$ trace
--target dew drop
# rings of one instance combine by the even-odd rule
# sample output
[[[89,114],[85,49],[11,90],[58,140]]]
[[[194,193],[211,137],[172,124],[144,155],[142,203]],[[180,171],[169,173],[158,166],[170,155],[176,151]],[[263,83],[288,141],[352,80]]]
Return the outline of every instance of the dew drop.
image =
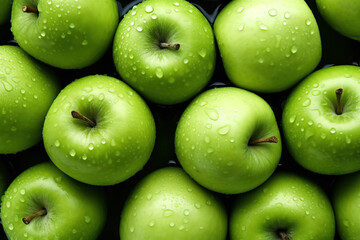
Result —
[[[212,120],[214,121],[218,120],[219,116],[218,112],[214,109],[208,108],[205,110],[206,115]]]
[[[240,24],[240,26],[238,28],[239,31],[243,31],[245,26],[245,24]]]
[[[163,212],[163,216],[168,217],[172,215],[173,215],[174,211],[173,213],[173,210],[169,209],[167,209]]]
[[[237,10],[238,13],[242,13],[244,10],[244,8],[243,7],[239,7]]]
[[[25,189],[21,189],[20,192],[21,195],[25,195],[26,192]]]
[[[294,115],[290,117],[289,121],[290,123],[294,123],[296,119],[296,115]]]
[[[185,58],[183,62],[185,63],[183,64],[187,64],[189,61],[189,60]]]
[[[289,19],[291,16],[292,15],[288,12],[287,11],[284,15],[285,19]]]
[[[190,214],[189,210],[187,209],[184,210],[184,215],[187,216]]]
[[[87,40],[83,40],[82,43],[83,47],[84,46],[88,45],[88,41]]]
[[[8,229],[12,231],[14,228],[13,224],[9,224],[8,228],[10,228]]]
[[[336,129],[335,128],[331,128],[330,131],[330,133],[334,134],[335,132],[336,134]]]
[[[91,221],[91,217],[89,216],[84,216],[84,220],[86,223],[90,223]]]
[[[155,226],[155,222],[154,221],[150,221],[148,225],[151,227],[154,227]]]
[[[273,17],[277,15],[277,11],[275,9],[271,9],[268,11],[269,15]]]
[[[203,58],[207,57],[206,56],[206,50],[202,48],[199,52],[199,55]]]
[[[94,146],[91,142],[88,147],[88,148],[90,151],[94,149]]]
[[[135,229],[133,228],[135,227],[130,227],[130,232],[133,233]]]
[[[142,32],[143,30],[144,29],[140,26],[139,25],[136,29],[138,32]]]
[[[76,153],[75,149],[71,149],[70,153],[69,151],[70,156],[74,157],[76,154]]]
[[[159,67],[157,67],[155,72],[156,76],[160,79],[163,78],[163,72],[161,68]]]
[[[154,10],[152,6],[148,5],[145,7],[145,12],[148,13],[154,12],[152,11]]]
[[[74,23],[70,23],[69,27],[72,29],[76,28],[75,27],[75,24]]]
[[[221,127],[217,130],[218,134],[223,135],[229,134],[227,133],[230,131],[231,127],[228,123],[227,125],[225,125]]]
[[[308,98],[306,98],[306,99],[302,104],[303,107],[307,107],[310,106],[311,102],[312,101]]]
[[[307,26],[311,25],[311,22],[308,18],[305,22],[305,23]]]
[[[298,50],[296,46],[292,46],[291,49],[291,53],[295,54],[297,51]]]
[[[57,139],[54,143],[55,147],[59,147],[60,145],[59,139],[58,141]]]

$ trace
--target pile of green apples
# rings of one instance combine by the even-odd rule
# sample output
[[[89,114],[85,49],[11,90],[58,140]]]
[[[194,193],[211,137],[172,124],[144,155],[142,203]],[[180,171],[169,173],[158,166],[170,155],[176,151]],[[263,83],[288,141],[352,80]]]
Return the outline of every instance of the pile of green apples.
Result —
[[[1,0],[0,5],[0,193],[1,197],[0,220],[4,231],[0,231],[0,239],[19,240],[65,240],[119,239],[128,240],[194,239],[271,240],[356,240],[360,234],[360,2],[352,0],[193,0],[135,0]]]

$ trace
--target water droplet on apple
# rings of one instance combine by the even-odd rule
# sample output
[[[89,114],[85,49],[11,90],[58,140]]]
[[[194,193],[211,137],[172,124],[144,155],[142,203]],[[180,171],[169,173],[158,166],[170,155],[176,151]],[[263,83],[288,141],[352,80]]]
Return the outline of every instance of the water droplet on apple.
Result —
[[[12,126],[11,129],[12,132],[16,132],[17,128],[14,126]]]
[[[181,231],[184,230],[185,227],[182,225],[180,225],[178,229],[179,230]]]
[[[9,208],[11,207],[11,203],[9,202],[10,201],[6,202],[6,207]]]
[[[154,12],[152,11],[154,10],[152,6],[148,5],[145,7],[145,12],[148,13]]]
[[[155,221],[153,220],[151,221],[150,221],[148,225],[151,227],[154,227],[155,225]]]
[[[326,139],[326,134],[325,133],[321,133],[320,135],[321,139],[324,139],[322,140]]]
[[[69,153],[70,155],[71,156],[73,157],[77,154],[76,153],[75,149],[71,149]]]
[[[313,96],[317,96],[321,94],[321,91],[319,90],[316,90],[312,91],[312,94]]]
[[[138,32],[142,32],[143,30],[144,29],[140,26],[139,25],[136,29]]]
[[[82,43],[83,47],[84,46],[88,45],[88,41],[87,40],[83,40]]]
[[[245,231],[246,230],[246,226],[244,224],[241,228],[242,231]]]
[[[196,202],[194,206],[196,207],[194,208],[200,209],[201,208],[201,204],[197,203]]]
[[[75,27],[75,24],[74,23],[70,23],[69,27],[72,29],[76,28]]]
[[[84,220],[86,223],[90,223],[91,221],[91,217],[89,216],[84,216]]]
[[[345,78],[349,78],[352,77],[350,74],[346,73],[344,75]]]
[[[189,61],[189,60],[185,58],[183,62],[185,63],[183,64],[187,64]]]
[[[298,50],[296,46],[292,46],[291,49],[291,53],[295,54],[297,51]]]
[[[9,224],[8,228],[10,228],[8,229],[12,231],[14,228],[13,224]]]
[[[239,7],[237,10],[238,13],[242,13],[244,10],[244,8],[243,7]]]
[[[59,176],[55,178],[55,180],[57,183],[61,183],[62,182],[62,178],[63,177]]]
[[[224,135],[228,134],[229,130],[230,132],[231,126],[228,124],[227,124],[223,126],[218,129],[217,131],[220,135]]]
[[[239,31],[243,31],[245,26],[244,22],[243,24],[240,24],[238,28]]]
[[[212,205],[211,200],[207,200],[206,203],[208,206]]]
[[[307,107],[311,105],[311,100],[308,98],[306,98],[304,102],[302,104],[303,107]]]
[[[308,19],[306,19],[305,23],[307,26],[311,25],[311,21]]]
[[[130,229],[129,229],[131,233],[133,233],[135,229],[134,227],[130,227]]]
[[[206,51],[203,47],[199,52],[199,55],[203,58],[207,57],[206,56]]]
[[[163,212],[163,216],[168,217],[172,215],[173,215],[174,211],[173,213],[173,210],[169,209],[167,209]]]
[[[262,64],[263,62],[264,64],[264,59],[263,58],[259,58],[258,63]]]
[[[269,15],[273,17],[277,15],[277,11],[274,9],[270,9],[268,12]]]
[[[87,160],[87,156],[88,155],[84,154],[83,153],[82,158],[84,161]]]
[[[351,139],[347,136],[345,137],[345,141],[348,145],[349,144],[351,143]]]
[[[76,229],[72,229],[72,233],[75,234],[77,233],[77,230]]]
[[[260,27],[259,28],[264,31],[268,30],[268,27],[266,25],[262,24],[258,26]]]
[[[330,133],[335,134],[336,133],[336,129],[335,128],[331,128],[330,131]]]
[[[60,144],[59,140],[55,140],[54,145],[56,146],[54,147],[59,147],[60,145]]]
[[[209,154],[214,152],[214,149],[210,148],[207,150],[207,154],[208,152]]]
[[[21,189],[20,192],[21,195],[25,195],[26,192],[25,189]]]
[[[292,15],[288,12],[287,11],[284,15],[285,20],[286,19],[289,19],[291,16]]]
[[[163,72],[161,68],[159,67],[157,67],[155,71],[156,76],[160,79],[163,77]]]
[[[296,115],[294,115],[290,117],[289,120],[290,123],[294,123],[296,119]]]
[[[214,109],[208,108],[206,109],[205,110],[206,115],[211,119],[211,120],[216,121],[218,120],[219,116],[218,112]]]

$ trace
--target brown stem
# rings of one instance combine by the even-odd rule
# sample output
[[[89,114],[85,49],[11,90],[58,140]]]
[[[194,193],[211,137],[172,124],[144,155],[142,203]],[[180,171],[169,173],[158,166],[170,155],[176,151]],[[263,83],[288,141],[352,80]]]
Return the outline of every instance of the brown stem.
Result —
[[[283,231],[279,232],[279,234],[282,240],[290,240],[290,238],[287,234],[286,232],[281,232]]]
[[[270,136],[272,137],[266,138],[253,140],[249,141],[249,145],[254,145],[260,143],[278,143],[278,139],[274,136]]]
[[[34,13],[38,14],[39,13],[37,8],[26,5],[25,4],[22,8],[22,11],[28,13]]]
[[[174,50],[178,50],[180,48],[180,44],[178,43],[173,44],[169,43],[162,43],[164,42],[160,43],[160,48],[168,48]]]
[[[27,225],[36,217],[41,216],[45,216],[47,214],[47,210],[45,209],[41,209],[41,210],[30,216],[23,218],[22,221]]]
[[[76,111],[71,111],[71,114],[73,118],[79,119],[84,121],[91,127],[95,127],[96,125],[96,123],[95,123],[90,119]]]
[[[340,88],[335,91],[337,100],[337,104],[336,113],[337,115],[341,115],[343,111],[343,108],[341,104],[341,98],[343,91],[343,90],[344,89]]]

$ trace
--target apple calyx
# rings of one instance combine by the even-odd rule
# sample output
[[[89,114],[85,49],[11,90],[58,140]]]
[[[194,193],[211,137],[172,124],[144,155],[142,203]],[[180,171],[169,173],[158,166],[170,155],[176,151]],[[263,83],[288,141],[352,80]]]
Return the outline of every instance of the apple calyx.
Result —
[[[161,49],[165,49],[164,48],[175,50],[179,50],[180,46],[180,44],[178,43],[173,43],[175,44],[169,43],[167,43],[161,42],[159,45]]]
[[[91,127],[95,127],[96,125],[97,124],[90,119],[76,111],[71,111],[71,114],[73,118],[79,119],[84,121]]]
[[[34,214],[30,216],[23,218],[22,221],[27,225],[36,217],[41,216],[45,216],[47,214],[47,210],[44,208]]]
[[[248,144],[250,145],[254,145],[260,143],[278,143],[278,139],[274,136],[270,136],[272,137],[264,138],[260,139],[250,140]]]
[[[344,89],[340,88],[335,91],[337,100],[337,104],[336,113],[337,115],[341,115],[343,112],[343,108],[341,104],[341,98],[343,91],[343,90]]]
[[[289,236],[288,236],[286,232],[282,231],[281,231],[278,233],[281,238],[281,240],[291,240]]]
[[[22,8],[22,11],[26,13],[33,13],[37,14],[39,13],[37,8],[26,5],[25,4]]]

